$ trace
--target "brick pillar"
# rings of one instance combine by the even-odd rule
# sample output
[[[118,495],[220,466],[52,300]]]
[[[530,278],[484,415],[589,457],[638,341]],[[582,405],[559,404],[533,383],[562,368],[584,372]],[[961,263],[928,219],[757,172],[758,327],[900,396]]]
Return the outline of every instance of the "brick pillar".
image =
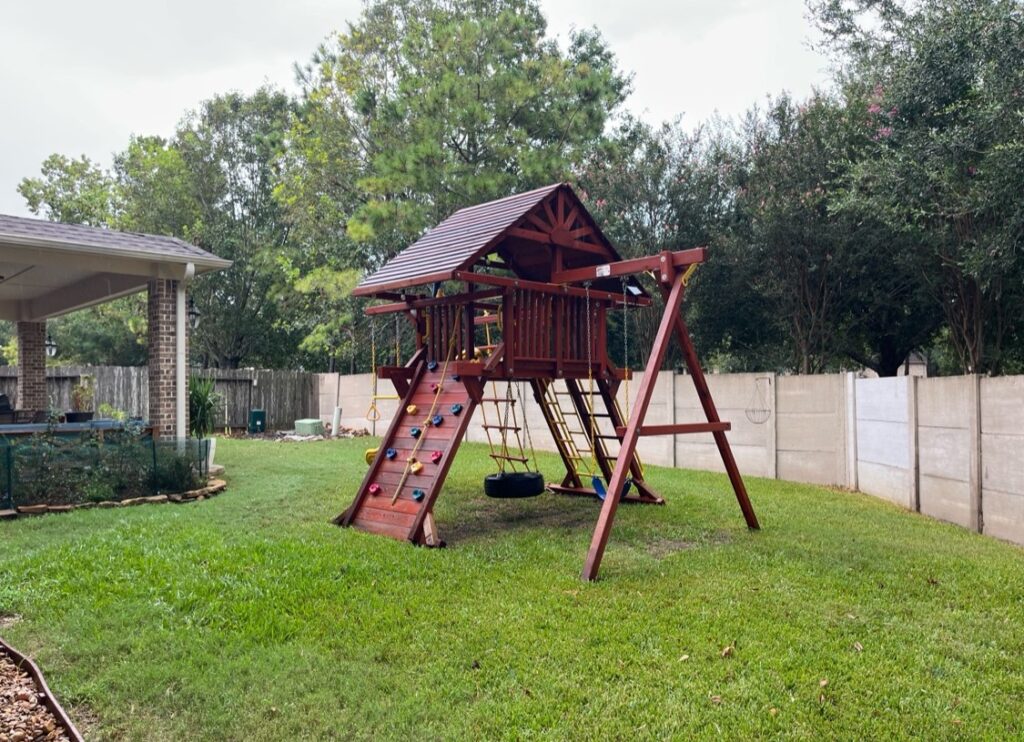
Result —
[[[16,405],[17,409],[32,410],[46,410],[50,406],[47,394],[45,369],[46,361],[45,341],[46,337],[46,322],[17,322],[19,367],[18,378],[18,391]]]
[[[149,398],[149,422],[154,425],[159,437],[174,437],[176,433],[175,417],[176,399],[176,382],[175,375],[176,353],[175,330],[177,280],[160,279],[149,282],[148,293],[148,376]]]

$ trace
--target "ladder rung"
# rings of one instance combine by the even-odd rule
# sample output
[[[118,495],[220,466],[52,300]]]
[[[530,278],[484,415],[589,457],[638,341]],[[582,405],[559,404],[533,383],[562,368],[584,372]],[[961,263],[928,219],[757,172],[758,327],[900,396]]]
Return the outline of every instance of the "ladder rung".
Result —
[[[481,402],[485,402],[502,403],[511,402],[512,405],[515,405],[517,401],[516,399],[508,400],[502,397],[484,397],[486,398],[481,398]]]
[[[514,461],[522,463],[526,463],[530,460],[526,457],[522,457],[500,454],[495,454],[493,453],[489,455],[496,460],[503,460]]]
[[[511,431],[517,432],[521,430],[521,428],[517,426],[507,426],[492,424],[484,424],[480,426],[485,429],[493,429]]]

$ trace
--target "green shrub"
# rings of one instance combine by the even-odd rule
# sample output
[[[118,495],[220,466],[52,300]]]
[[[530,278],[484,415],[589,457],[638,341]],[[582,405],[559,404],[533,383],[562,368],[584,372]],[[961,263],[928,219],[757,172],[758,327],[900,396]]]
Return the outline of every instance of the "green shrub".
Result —
[[[207,437],[214,428],[215,424],[216,411],[220,403],[221,397],[215,391],[215,380],[211,378],[198,376],[192,376],[189,381],[188,389],[189,405],[189,426],[191,435],[200,439]]]

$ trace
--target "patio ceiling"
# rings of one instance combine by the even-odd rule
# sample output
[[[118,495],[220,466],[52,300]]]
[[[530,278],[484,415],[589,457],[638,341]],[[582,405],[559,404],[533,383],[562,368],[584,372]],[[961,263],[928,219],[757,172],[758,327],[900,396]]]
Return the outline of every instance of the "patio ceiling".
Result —
[[[40,321],[101,303],[145,289],[152,279],[186,279],[192,276],[229,267],[231,262],[176,238],[57,223],[42,220],[0,215],[0,319],[15,321]]]

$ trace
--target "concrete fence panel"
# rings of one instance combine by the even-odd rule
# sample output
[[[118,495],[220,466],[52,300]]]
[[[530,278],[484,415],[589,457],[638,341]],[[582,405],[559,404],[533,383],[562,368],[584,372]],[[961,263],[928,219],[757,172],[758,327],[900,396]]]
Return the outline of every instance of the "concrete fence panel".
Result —
[[[1024,544],[1024,376],[980,379],[981,475],[981,498],[983,513],[983,533]]]
[[[977,414],[976,376],[923,378],[917,380],[919,496],[920,512],[944,520],[970,528],[977,528],[976,500],[972,495],[972,446],[976,449],[979,443],[973,433],[973,422]]]
[[[727,436],[741,472],[750,475],[771,477],[775,476],[774,423],[776,413],[773,393],[766,394],[769,413],[767,422],[759,424],[748,419],[746,411],[757,397],[757,380],[765,374],[746,373],[725,375],[711,374],[707,376],[708,384],[721,419],[733,425]],[[712,434],[676,435],[675,448],[675,466],[716,471],[725,471]],[[688,375],[676,375],[675,380],[675,423],[702,422],[706,419],[694,387],[692,378]]]
[[[856,380],[856,424],[857,472],[860,490],[882,498],[913,510],[916,505],[916,488],[914,442],[912,415],[913,396],[910,391],[910,377],[862,379]]]
[[[847,482],[845,375],[834,374],[813,376],[781,376],[777,378],[777,467],[777,478],[795,481],[845,486]]]

